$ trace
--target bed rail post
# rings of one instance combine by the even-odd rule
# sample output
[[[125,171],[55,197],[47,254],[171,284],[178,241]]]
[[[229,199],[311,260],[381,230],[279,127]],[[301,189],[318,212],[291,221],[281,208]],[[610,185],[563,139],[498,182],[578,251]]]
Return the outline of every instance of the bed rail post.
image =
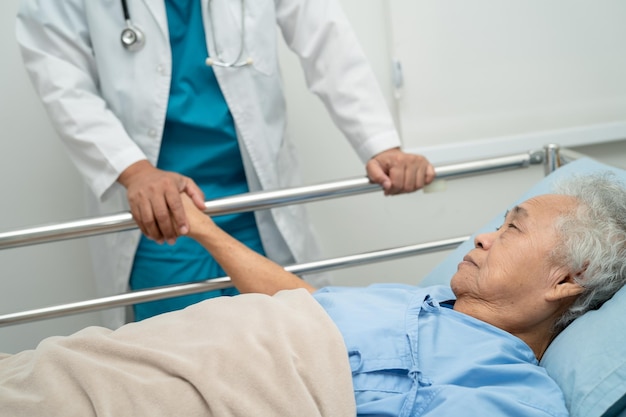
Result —
[[[544,163],[544,172],[546,176],[553,172],[564,165],[575,160],[585,157],[585,155],[567,148],[563,148],[555,144],[549,144],[544,147],[544,152],[545,156]]]
[[[544,147],[545,152],[544,167],[544,172],[545,176],[546,176],[553,172],[562,165],[560,158],[560,147],[555,144],[549,144]]]

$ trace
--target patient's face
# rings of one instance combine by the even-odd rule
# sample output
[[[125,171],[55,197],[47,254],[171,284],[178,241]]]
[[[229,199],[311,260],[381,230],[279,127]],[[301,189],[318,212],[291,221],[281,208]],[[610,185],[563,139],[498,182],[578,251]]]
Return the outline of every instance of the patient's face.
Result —
[[[539,306],[537,302],[554,283],[559,273],[563,268],[553,264],[549,255],[558,242],[555,226],[555,222],[559,216],[575,207],[576,201],[573,197],[558,195],[543,195],[526,201],[508,212],[503,224],[498,230],[477,236],[475,240],[475,248],[468,253],[464,261],[459,264],[458,269],[451,282],[452,288],[458,298],[467,297],[497,307],[496,311],[516,311],[528,313]]]

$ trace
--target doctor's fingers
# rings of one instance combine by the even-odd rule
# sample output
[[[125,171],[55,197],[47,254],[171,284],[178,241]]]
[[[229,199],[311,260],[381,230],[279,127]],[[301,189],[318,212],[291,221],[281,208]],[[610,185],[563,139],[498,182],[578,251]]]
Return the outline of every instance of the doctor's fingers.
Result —
[[[164,198],[160,198],[161,201],[154,201],[159,200],[158,196],[152,199],[146,199],[131,206],[131,211],[137,224],[145,236],[159,243],[163,243],[167,238],[161,230],[167,230],[166,224],[163,220],[163,213],[168,213],[167,206]],[[167,214],[170,225],[170,230],[173,230],[172,220]],[[161,223],[159,223],[158,216],[161,215]]]
[[[413,192],[423,188],[425,185],[429,184],[434,180],[435,172],[433,167],[425,158],[415,155],[419,158],[410,158],[405,165],[400,164],[391,168],[390,172],[390,176],[392,183],[390,194],[395,194]]]
[[[205,197],[204,193],[196,183],[190,178],[184,177],[185,181],[185,185],[181,192],[183,192],[188,196],[189,196],[194,204],[199,210],[204,211],[206,208],[205,201]]]
[[[418,169],[415,165],[408,164],[406,165],[398,165],[391,167],[389,174],[391,181],[391,186],[387,194],[393,195],[403,193],[410,193],[420,188],[420,182],[417,177]]]
[[[186,225],[186,217],[182,205],[177,187],[172,185],[162,188],[153,184],[144,188],[139,192],[129,196],[129,202],[132,214],[137,224],[145,236],[162,244],[165,240],[172,244],[178,235],[176,231],[175,222],[181,226]]]
[[[385,195],[397,194],[415,191],[430,183],[434,178],[434,169],[427,159],[421,155],[404,153],[398,149],[395,149],[381,153],[368,162],[367,168],[369,177],[375,182],[385,184],[376,178],[382,176],[389,178],[388,184],[385,185]]]
[[[189,222],[183,202],[181,192],[190,197],[194,205],[200,210],[205,210],[204,193],[191,178],[175,173],[168,172],[170,181],[164,181],[163,195],[163,199],[159,198],[159,194],[154,195],[155,198],[151,200],[154,215],[158,231],[169,244],[173,244],[178,236],[187,234],[189,230]]]

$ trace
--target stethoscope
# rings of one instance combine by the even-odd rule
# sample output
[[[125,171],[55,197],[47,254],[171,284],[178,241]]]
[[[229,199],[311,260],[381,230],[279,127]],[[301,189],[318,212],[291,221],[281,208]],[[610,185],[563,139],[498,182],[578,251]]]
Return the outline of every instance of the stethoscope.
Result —
[[[126,27],[122,30],[121,35],[121,42],[124,48],[128,50],[133,52],[138,51],[144,47],[145,43],[145,37],[142,31],[132,23],[128,9],[127,0],[121,0],[124,18],[125,19]]]
[[[145,36],[142,30],[133,24],[130,15],[128,8],[127,0],[121,0],[122,8],[126,26],[121,33],[121,41],[122,45],[126,50],[134,52],[142,49],[145,44]],[[223,60],[216,48],[217,58],[208,57],[205,62],[207,66],[216,66],[230,68],[234,68],[246,66],[252,64],[252,57],[241,61],[245,48],[245,27],[244,4],[245,0],[241,0],[241,38],[239,52],[236,58],[232,61],[228,62]],[[212,9],[212,0],[209,0],[209,21],[211,30],[211,34],[215,45],[216,41]]]

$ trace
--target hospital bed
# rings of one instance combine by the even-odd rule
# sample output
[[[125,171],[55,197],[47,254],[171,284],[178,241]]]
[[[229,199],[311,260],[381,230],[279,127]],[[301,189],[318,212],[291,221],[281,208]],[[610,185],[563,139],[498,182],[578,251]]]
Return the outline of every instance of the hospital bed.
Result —
[[[578,319],[556,338],[543,357],[541,363],[562,388],[572,417],[626,417],[626,287],[596,311],[590,312]],[[576,173],[610,170],[626,182],[626,171],[605,165],[569,150],[551,144],[540,151],[436,167],[437,179],[441,180],[525,167],[531,164],[544,163],[546,176],[522,195],[511,205],[546,192],[555,180]],[[421,281],[420,285],[445,284],[453,274],[459,261],[472,245],[472,235],[426,243],[376,251],[286,267],[290,271],[297,274],[324,271],[443,250],[454,250]],[[134,292],[115,296],[8,314],[0,315],[0,327],[8,325],[78,313],[128,305],[141,302],[206,291],[231,286],[228,276],[206,281]],[[271,192],[256,193],[208,202],[205,212],[214,215],[293,204],[364,193],[379,190],[378,186],[370,184],[366,179],[360,178],[315,186]],[[118,215],[0,233],[0,250],[129,229],[135,227],[129,213],[123,213]],[[494,229],[500,225],[506,206],[501,212],[475,234]]]

